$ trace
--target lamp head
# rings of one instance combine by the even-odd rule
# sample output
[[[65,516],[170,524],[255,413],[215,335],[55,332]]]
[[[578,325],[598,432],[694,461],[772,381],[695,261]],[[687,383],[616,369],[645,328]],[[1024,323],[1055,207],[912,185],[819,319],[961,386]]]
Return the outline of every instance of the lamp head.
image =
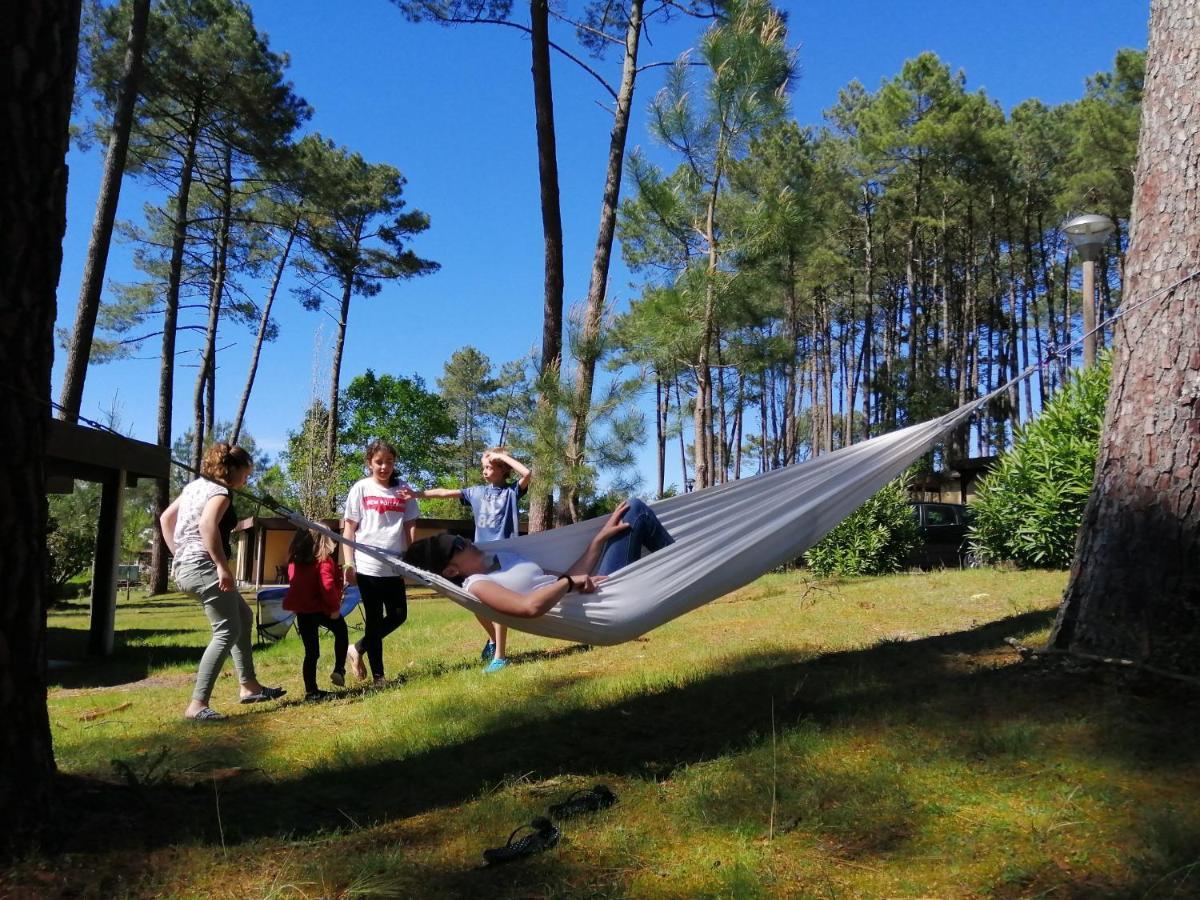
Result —
[[[1098,260],[1108,239],[1115,230],[1115,225],[1107,216],[1100,214],[1083,214],[1072,218],[1064,224],[1063,228],[1072,244],[1085,262]]]

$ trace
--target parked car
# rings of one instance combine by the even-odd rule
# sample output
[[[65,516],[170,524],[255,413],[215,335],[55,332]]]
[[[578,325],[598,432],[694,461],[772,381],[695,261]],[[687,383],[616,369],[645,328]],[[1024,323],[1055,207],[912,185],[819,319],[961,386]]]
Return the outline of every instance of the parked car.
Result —
[[[913,512],[918,524],[923,541],[910,556],[909,565],[924,568],[969,566],[972,559],[967,538],[970,516],[969,508],[962,504],[922,501],[912,503]]]

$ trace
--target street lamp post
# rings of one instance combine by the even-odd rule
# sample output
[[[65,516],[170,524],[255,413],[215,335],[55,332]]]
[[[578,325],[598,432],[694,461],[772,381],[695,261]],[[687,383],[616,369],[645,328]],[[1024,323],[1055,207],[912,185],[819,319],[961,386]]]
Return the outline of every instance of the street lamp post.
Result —
[[[1097,344],[1096,333],[1095,274],[1095,263],[1101,257],[1104,247],[1116,227],[1107,216],[1099,214],[1085,214],[1074,217],[1062,227],[1081,258],[1083,279],[1082,296],[1084,344],[1083,348],[1084,368],[1095,365]]]

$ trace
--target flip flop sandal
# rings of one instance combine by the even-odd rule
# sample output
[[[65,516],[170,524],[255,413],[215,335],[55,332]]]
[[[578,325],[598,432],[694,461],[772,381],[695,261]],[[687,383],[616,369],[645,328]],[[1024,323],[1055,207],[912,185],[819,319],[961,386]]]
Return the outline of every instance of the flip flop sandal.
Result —
[[[225,721],[228,717],[209,707],[204,707],[193,716],[185,716],[184,718],[190,721],[203,722]]]
[[[574,792],[565,800],[548,808],[549,815],[556,819],[565,819],[586,813],[596,812],[609,807],[617,802],[617,798],[609,788],[601,783],[590,789],[581,789]]]
[[[505,846],[486,850],[482,853],[488,865],[497,865],[513,861],[548,849],[556,845],[560,836],[560,831],[547,819],[540,817],[527,824],[520,826],[511,833]],[[527,828],[534,830],[518,838],[518,833]]]
[[[286,689],[274,687],[264,687],[257,693],[241,698],[240,703],[245,704],[249,704],[274,700],[278,699],[287,693]]]

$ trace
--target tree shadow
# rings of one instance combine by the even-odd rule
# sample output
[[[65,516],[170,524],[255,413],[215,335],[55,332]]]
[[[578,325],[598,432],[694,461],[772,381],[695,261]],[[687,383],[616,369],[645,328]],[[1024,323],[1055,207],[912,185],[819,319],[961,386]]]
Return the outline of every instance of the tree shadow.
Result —
[[[198,609],[198,601],[186,595],[157,595],[135,601],[131,599],[127,601],[119,598],[117,604],[118,611],[127,610],[160,610],[181,608]]]
[[[131,629],[115,632],[113,653],[104,658],[88,655],[89,632],[79,629],[49,626],[47,630],[47,656],[50,661],[47,673],[47,687],[70,688],[110,687],[143,680],[152,669],[178,664],[197,665],[207,644],[193,646],[162,646],[146,642],[159,636],[192,633],[192,628]]]
[[[805,655],[774,650],[729,657],[722,672],[597,709],[572,709],[548,718],[545,713],[565,679],[548,679],[505,709],[504,726],[484,735],[403,758],[340,766],[335,761],[288,779],[234,778],[220,786],[221,831],[212,812],[215,786],[205,781],[190,787],[170,778],[148,785],[117,785],[67,778],[58,822],[99,821],[70,831],[72,850],[156,847],[183,841],[230,845],[256,838],[296,838],[410,817],[473,800],[486,789],[518,775],[530,781],[593,773],[652,781],[671,777],[681,767],[760,746],[764,735],[810,723],[829,731],[882,721],[905,721],[945,736],[946,751],[976,764],[996,755],[1021,753],[1021,741],[987,736],[1009,718],[1056,726],[1067,709],[1087,709],[1108,723],[1137,720],[1138,729],[1095,727],[1086,752],[1109,755],[1168,777],[1175,768],[1193,764],[1200,746],[1200,694],[1162,689],[1128,673],[1105,670],[1078,673],[1051,664],[1014,664],[1003,638],[1029,634],[1049,626],[1053,611],[1022,614],[961,632],[905,642],[887,642],[861,650]],[[908,840],[924,814],[904,796],[888,798],[889,785],[828,774],[815,790],[831,804],[848,795],[885,815],[896,804],[895,829],[877,828],[878,822],[846,827],[846,854],[875,854]],[[210,756],[225,766],[252,761],[260,737],[244,729],[208,732]],[[445,871],[441,887],[462,883],[463,873]],[[164,730],[164,743],[176,739],[174,726]],[[558,656],[584,651],[565,647]]]

